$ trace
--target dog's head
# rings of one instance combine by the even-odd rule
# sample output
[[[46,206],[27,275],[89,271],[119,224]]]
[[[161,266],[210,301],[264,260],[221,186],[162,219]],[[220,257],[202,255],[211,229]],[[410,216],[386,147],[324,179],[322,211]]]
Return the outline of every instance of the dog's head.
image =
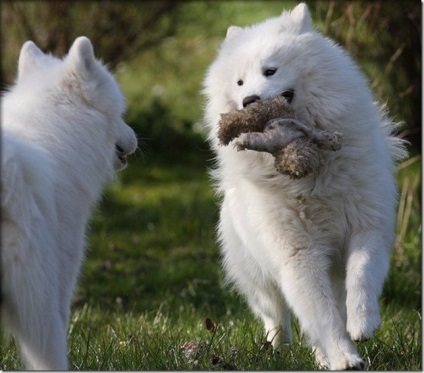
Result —
[[[126,156],[134,152],[137,147],[137,141],[134,131],[124,122],[123,117],[125,110],[125,99],[118,85],[113,76],[102,63],[95,58],[92,44],[88,38],[83,36],[76,39],[71,47],[67,56],[62,60],[48,54],[44,54],[32,41],[27,41],[21,49],[18,66],[18,77],[17,86],[22,85],[33,92],[39,90],[43,90],[42,94],[43,100],[50,100],[50,104],[54,104],[52,110],[58,110],[58,115],[69,116],[69,125],[73,127],[74,134],[92,132],[95,140],[97,134],[98,141],[109,146],[110,161],[116,171],[122,169],[126,166]],[[81,131],[80,126],[84,126],[86,132]],[[37,95],[32,95],[33,99],[37,101]],[[73,123],[72,117],[76,119]]]

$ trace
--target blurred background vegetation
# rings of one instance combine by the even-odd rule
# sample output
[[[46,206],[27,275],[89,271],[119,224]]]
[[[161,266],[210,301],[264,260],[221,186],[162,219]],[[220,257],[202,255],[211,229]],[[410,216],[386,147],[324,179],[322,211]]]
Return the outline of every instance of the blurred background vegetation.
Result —
[[[97,56],[110,65],[124,84],[129,102],[129,121],[148,142],[154,152],[170,148],[170,140],[174,149],[199,131],[202,112],[201,84],[205,70],[212,60],[229,24],[246,25],[280,13],[283,8],[295,6],[296,2],[284,1],[178,1],[174,0],[155,1],[7,1],[1,3],[2,52],[1,88],[13,82],[19,50],[24,41],[31,39],[43,50],[62,56],[77,36],[86,35],[92,40]],[[357,59],[368,76],[377,99],[386,102],[395,120],[405,122],[402,136],[411,141],[413,153],[421,151],[421,52],[422,48],[421,25],[421,3],[417,0],[395,1],[377,0],[373,1],[309,1],[308,5],[319,30],[338,41]]]

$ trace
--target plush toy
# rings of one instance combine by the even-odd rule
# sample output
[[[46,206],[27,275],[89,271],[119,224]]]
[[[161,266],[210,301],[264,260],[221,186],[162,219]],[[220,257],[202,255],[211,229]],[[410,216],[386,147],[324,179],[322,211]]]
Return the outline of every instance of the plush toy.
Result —
[[[341,149],[342,135],[336,132],[332,134],[315,128],[311,128],[296,119],[294,110],[282,96],[276,98],[256,101],[243,109],[221,114],[220,126],[218,136],[221,145],[227,145],[233,140],[237,138],[235,145],[239,151],[246,149],[271,153],[275,158],[275,167],[280,173],[288,175],[293,178],[300,178],[319,170],[322,158],[322,151],[329,150],[335,151]]]

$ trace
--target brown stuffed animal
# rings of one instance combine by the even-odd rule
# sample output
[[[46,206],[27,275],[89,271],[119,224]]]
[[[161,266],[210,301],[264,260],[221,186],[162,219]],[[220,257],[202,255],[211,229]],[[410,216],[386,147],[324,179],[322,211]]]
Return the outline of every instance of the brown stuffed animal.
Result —
[[[246,108],[221,115],[220,126],[218,134],[219,141],[223,145],[227,145],[233,140],[243,134],[243,136],[234,143],[239,151],[246,149],[271,153],[275,158],[275,167],[280,173],[288,175],[293,178],[300,178],[318,170],[320,166],[322,157],[322,150],[331,150],[335,151],[341,149],[342,137],[341,133],[330,133],[309,127],[295,119],[295,112],[281,96],[273,99],[261,100],[251,104]]]

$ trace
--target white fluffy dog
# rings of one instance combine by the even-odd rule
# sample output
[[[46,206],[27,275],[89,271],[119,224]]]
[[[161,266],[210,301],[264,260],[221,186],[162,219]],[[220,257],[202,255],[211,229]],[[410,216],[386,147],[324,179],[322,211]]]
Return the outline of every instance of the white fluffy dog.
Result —
[[[204,92],[207,97],[206,118],[211,145],[217,155],[218,166],[214,173],[217,189],[223,196],[220,213],[219,234],[224,266],[229,279],[246,298],[254,313],[263,321],[268,338],[276,348],[291,338],[291,312],[296,316],[316,353],[317,360],[332,369],[364,368],[364,364],[353,342],[371,338],[380,323],[378,300],[389,268],[389,255],[394,236],[395,211],[397,200],[397,188],[394,176],[395,162],[406,155],[402,141],[391,135],[395,126],[373,100],[367,81],[349,56],[337,45],[314,30],[309,10],[305,4],[300,4],[292,11],[247,28],[231,26],[215,60],[207,72]],[[219,146],[217,136],[220,114],[240,109],[257,100],[278,96],[283,95],[296,111],[297,117],[310,126],[343,134],[343,148],[337,152],[324,152],[320,171],[297,180],[276,172],[272,155],[248,150],[239,153],[233,146]]]
[[[113,77],[103,65],[95,59],[91,42],[85,36],[76,39],[67,56],[62,60],[42,53],[32,41],[25,42],[20,52],[17,83],[2,98],[1,241],[2,255],[1,270],[1,317],[3,327],[18,339],[22,355],[29,369],[56,370],[67,370],[67,332],[72,295],[84,254],[86,224],[106,182],[112,178],[115,171],[125,167],[127,154],[134,152],[137,147],[137,139],[132,129],[124,123],[122,116],[125,108],[123,95]]]

